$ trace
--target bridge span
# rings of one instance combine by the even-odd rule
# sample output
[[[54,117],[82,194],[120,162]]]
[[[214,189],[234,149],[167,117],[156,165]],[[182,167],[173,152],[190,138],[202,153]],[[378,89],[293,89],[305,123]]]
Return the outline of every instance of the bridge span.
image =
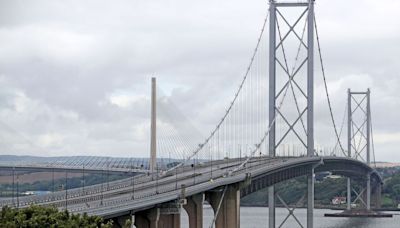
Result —
[[[58,157],[37,157],[5,156],[0,156],[0,171],[12,171],[37,172],[56,172],[99,173],[106,170],[109,173],[121,174],[134,173],[144,173],[148,172],[148,159],[142,158],[126,158],[86,156]]]
[[[33,164],[9,165],[5,165],[1,164],[0,167],[0,171],[12,171],[35,172],[57,172],[80,173],[100,173],[106,171],[110,174],[118,174],[145,173],[149,171],[143,168],[115,167],[84,167],[65,165],[43,165],[39,164],[37,165]]]
[[[348,90],[347,113],[347,151],[341,140],[342,129],[338,130],[332,109],[322,57],[314,9],[315,0],[289,1],[269,0],[269,9],[254,51],[244,75],[231,101],[220,119],[207,137],[200,143],[186,148],[175,144],[176,140],[170,140],[172,144],[166,144],[168,153],[177,153],[180,159],[178,163],[160,172],[157,162],[156,115],[156,93],[155,79],[152,79],[150,157],[149,172],[117,181],[56,192],[41,196],[29,196],[0,200],[0,206],[26,207],[31,204],[48,205],[67,210],[73,213],[85,213],[115,220],[116,225],[124,225],[124,220],[133,216],[136,227],[145,228],[180,228],[180,211],[185,209],[189,217],[190,228],[203,228],[203,205],[206,200],[214,210],[214,219],[210,227],[225,228],[240,228],[240,198],[264,188],[268,188],[269,218],[268,228],[276,228],[275,204],[278,198],[287,208],[288,206],[275,190],[274,184],[300,176],[307,176],[307,228],[313,228],[314,191],[315,173],[322,172],[329,172],[347,177],[347,209],[350,210],[352,197],[351,179],[361,179],[365,185],[365,190],[357,194],[356,200],[361,201],[367,211],[371,210],[371,206],[380,207],[380,192],[382,179],[372,167],[371,160],[374,156],[371,152],[372,132],[370,102],[370,89],[365,92],[356,92]],[[319,61],[336,145],[326,156],[319,156],[314,135],[314,53],[314,44],[317,44]],[[51,166],[21,166],[20,169],[34,169],[51,170],[57,168],[64,171],[80,170],[81,166]],[[268,45],[269,49],[267,59],[262,58],[259,49],[262,44],[263,32],[269,29]],[[279,152],[286,145],[298,145],[296,157],[283,156]],[[291,53],[284,48],[290,35],[299,45]],[[284,11],[290,8],[288,15],[294,9],[298,14],[294,23],[287,19]],[[133,172],[133,165],[112,168],[116,172]],[[104,170],[104,165],[110,164],[102,162],[100,167],[84,167],[95,171]],[[264,73],[259,71],[261,63],[268,63],[268,69]],[[262,93],[268,87],[269,99],[262,100]],[[266,80],[260,76],[268,75],[268,85],[264,84]],[[4,169],[15,168],[5,164]],[[289,28],[281,31],[281,25]],[[242,151],[248,156],[242,159]],[[294,216],[290,209],[288,216]]]
[[[353,178],[362,178],[366,180],[370,177],[373,193],[381,184],[382,180],[376,171],[364,163],[354,159],[339,157],[277,157],[273,158],[262,156],[264,157],[253,158],[241,169],[233,171],[241,163],[240,159],[227,159],[204,163],[194,169],[190,166],[185,166],[168,173],[163,173],[148,175],[143,175],[111,182],[109,186],[102,184],[64,191],[56,192],[41,196],[32,196],[20,197],[17,201],[9,199],[0,201],[0,206],[25,207],[34,204],[54,206],[60,209],[67,209],[73,213],[84,213],[101,216],[107,219],[113,219],[117,222],[135,215],[135,221],[138,227],[151,227],[155,223],[163,223],[167,227],[179,227],[177,223],[181,208],[185,209],[189,216],[190,224],[197,223],[196,227],[202,227],[202,208],[205,200],[213,207],[216,217],[216,227],[238,227],[239,222],[240,198],[259,190],[289,179],[314,173],[330,171],[334,174],[342,175]]]

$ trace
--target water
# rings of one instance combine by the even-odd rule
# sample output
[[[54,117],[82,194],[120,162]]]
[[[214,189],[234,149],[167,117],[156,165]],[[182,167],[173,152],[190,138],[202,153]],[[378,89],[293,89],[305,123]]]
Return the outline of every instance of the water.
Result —
[[[324,213],[334,213],[340,211],[336,211],[321,209],[314,209],[314,228],[400,228],[400,215],[396,215],[392,218],[338,218],[324,217]],[[241,207],[241,228],[251,228],[268,227],[268,208],[264,207]],[[278,228],[280,224],[288,214],[288,211],[284,208],[276,208],[276,224]],[[204,211],[204,227],[209,227],[212,219],[212,211],[209,206],[205,206]],[[306,225],[306,209],[296,209],[294,213],[297,218],[299,219],[302,224]],[[285,224],[281,227],[288,228],[295,228],[300,227],[293,217],[289,217]],[[182,228],[188,228],[188,224],[187,215],[183,211],[182,222]]]

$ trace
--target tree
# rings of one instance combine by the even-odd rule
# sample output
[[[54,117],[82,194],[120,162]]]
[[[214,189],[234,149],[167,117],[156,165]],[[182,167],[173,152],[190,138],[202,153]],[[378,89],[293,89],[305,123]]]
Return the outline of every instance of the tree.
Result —
[[[100,217],[96,216],[89,216],[86,214],[81,215],[79,214],[71,214],[67,211],[59,211],[53,207],[47,207],[32,205],[30,207],[19,209],[7,207],[8,206],[3,207],[0,213],[0,227],[17,228],[37,228],[41,227],[60,228],[76,228],[83,227],[94,228],[98,227],[105,228],[112,228],[112,222],[110,221],[104,224],[104,220]]]

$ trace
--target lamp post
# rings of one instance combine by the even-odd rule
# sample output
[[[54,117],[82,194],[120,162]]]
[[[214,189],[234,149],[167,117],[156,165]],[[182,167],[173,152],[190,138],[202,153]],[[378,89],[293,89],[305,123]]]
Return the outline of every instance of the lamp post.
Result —
[[[158,175],[159,169],[157,168],[159,168],[157,163],[156,165],[156,194],[159,194],[158,187]]]
[[[194,180],[193,184],[195,185],[195,176],[196,178],[195,170],[195,166],[194,161],[195,163],[194,159],[192,164],[191,164],[193,171],[193,180]]]

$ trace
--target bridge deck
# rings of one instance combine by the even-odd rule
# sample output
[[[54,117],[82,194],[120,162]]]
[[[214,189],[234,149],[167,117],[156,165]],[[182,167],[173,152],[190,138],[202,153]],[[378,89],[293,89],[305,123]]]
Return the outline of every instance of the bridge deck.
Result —
[[[65,191],[56,192],[41,196],[32,196],[20,197],[18,202],[14,199],[0,200],[0,206],[8,205],[13,206],[26,207],[31,204],[52,205],[62,209],[68,208],[71,213],[85,213],[107,217],[111,217],[145,209],[150,208],[157,204],[179,199],[181,196],[181,186],[185,185],[185,195],[188,196],[223,186],[229,184],[237,183],[245,181],[248,175],[255,179],[264,175],[280,175],[281,177],[276,181],[281,181],[288,177],[279,174],[279,172],[289,169],[295,170],[304,167],[318,166],[323,167],[325,162],[329,170],[319,169],[322,171],[336,170],[331,164],[337,164],[337,169],[344,174],[349,175],[359,175],[363,173],[373,172],[374,171],[363,163],[352,159],[332,157],[322,157],[278,158],[261,157],[253,158],[245,167],[229,176],[228,174],[233,168],[238,166],[241,162],[237,159],[224,160],[207,163],[198,166],[194,169],[189,166],[182,167],[178,169],[173,173],[159,177],[154,174],[149,176],[145,174],[135,177],[134,185],[131,178],[110,182],[109,185],[105,183],[67,191],[67,200],[65,199],[66,193]],[[344,170],[339,164],[345,164],[348,170]],[[380,180],[379,176],[375,174],[375,179]],[[348,165],[353,164],[353,168]]]

